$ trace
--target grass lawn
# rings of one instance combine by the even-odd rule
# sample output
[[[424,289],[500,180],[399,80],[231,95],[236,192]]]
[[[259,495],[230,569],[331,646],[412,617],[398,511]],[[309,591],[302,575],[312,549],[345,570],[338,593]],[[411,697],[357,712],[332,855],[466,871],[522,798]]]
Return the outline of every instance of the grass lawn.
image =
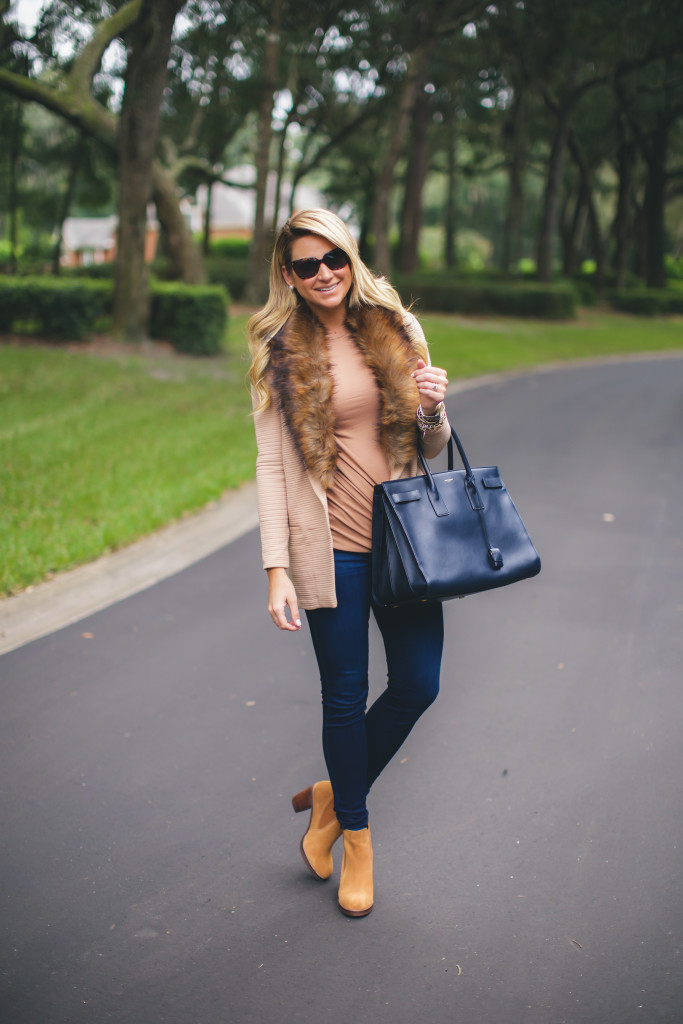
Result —
[[[138,352],[109,345],[66,349],[48,345],[0,344],[0,595],[16,592],[45,578],[127,544],[169,522],[197,509],[253,476],[255,453],[249,398],[244,381],[248,365],[245,338],[246,315],[232,316],[223,355],[209,360],[180,356],[159,345]],[[575,321],[559,323],[433,315],[421,316],[435,363],[445,367],[452,379],[570,359],[634,352],[683,348],[683,320],[674,318],[653,320],[589,311]]]

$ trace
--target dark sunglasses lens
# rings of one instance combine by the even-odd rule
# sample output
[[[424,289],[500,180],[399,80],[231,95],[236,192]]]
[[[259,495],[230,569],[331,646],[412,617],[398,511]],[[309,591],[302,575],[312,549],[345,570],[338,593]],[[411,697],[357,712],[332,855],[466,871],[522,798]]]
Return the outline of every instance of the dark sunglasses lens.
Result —
[[[319,270],[320,264],[324,262],[327,267],[332,270],[339,270],[348,265],[349,260],[347,254],[340,248],[336,248],[324,254],[323,259],[312,258],[308,258],[292,261],[292,268],[298,277],[302,280],[306,280],[315,276]]]
[[[349,263],[347,254],[341,248],[337,248],[325,254],[323,258],[323,261],[330,270],[339,270],[346,266]]]
[[[303,280],[309,279],[315,276],[318,272],[321,260],[310,258],[293,261],[292,267],[297,276]]]

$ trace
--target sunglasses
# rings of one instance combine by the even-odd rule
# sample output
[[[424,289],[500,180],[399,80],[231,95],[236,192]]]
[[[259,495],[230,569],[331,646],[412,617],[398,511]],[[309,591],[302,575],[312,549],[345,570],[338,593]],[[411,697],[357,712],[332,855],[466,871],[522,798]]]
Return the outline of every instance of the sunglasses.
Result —
[[[291,267],[295,274],[303,281],[315,277],[318,273],[322,262],[330,269],[334,271],[342,269],[349,264],[349,256],[340,248],[334,248],[323,255],[321,259],[315,258],[305,258],[296,260],[291,262]]]

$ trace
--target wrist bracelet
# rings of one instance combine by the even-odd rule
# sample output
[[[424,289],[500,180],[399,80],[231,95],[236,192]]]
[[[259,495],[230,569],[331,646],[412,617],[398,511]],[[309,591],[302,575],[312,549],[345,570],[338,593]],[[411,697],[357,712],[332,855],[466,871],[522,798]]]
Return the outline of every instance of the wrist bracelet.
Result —
[[[437,407],[435,413],[431,414],[425,414],[422,409],[421,405],[419,405],[416,414],[418,423],[423,432],[428,432],[436,430],[444,423],[446,414],[444,404],[442,400]]]

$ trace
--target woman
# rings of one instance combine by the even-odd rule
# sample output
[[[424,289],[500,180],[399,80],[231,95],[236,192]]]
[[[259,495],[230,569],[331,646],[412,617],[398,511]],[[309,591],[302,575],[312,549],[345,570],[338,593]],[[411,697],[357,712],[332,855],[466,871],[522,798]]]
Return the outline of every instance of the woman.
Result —
[[[277,628],[295,633],[301,628],[300,609],[305,609],[320,672],[323,704],[323,750],[330,781],[320,781],[292,798],[295,811],[311,810],[309,826],[300,844],[304,861],[315,877],[324,880],[332,874],[332,846],[342,834],[344,849],[338,899],[342,911],[350,916],[366,916],[373,908],[372,853],[366,798],[371,786],[438,692],[443,635],[442,605],[431,603],[392,608],[374,608],[370,592],[371,513],[374,483],[416,474],[418,436],[429,459],[442,449],[451,435],[443,404],[447,381],[446,371],[431,366],[424,335],[387,280],[375,278],[360,259],[355,241],[342,221],[329,211],[314,209],[295,214],[284,226],[277,237],[271,264],[269,301],[249,322],[252,391],[258,451],[257,480],[263,564],[268,576],[268,610]],[[388,666],[388,686],[368,711],[368,627],[371,607],[383,638]]]

